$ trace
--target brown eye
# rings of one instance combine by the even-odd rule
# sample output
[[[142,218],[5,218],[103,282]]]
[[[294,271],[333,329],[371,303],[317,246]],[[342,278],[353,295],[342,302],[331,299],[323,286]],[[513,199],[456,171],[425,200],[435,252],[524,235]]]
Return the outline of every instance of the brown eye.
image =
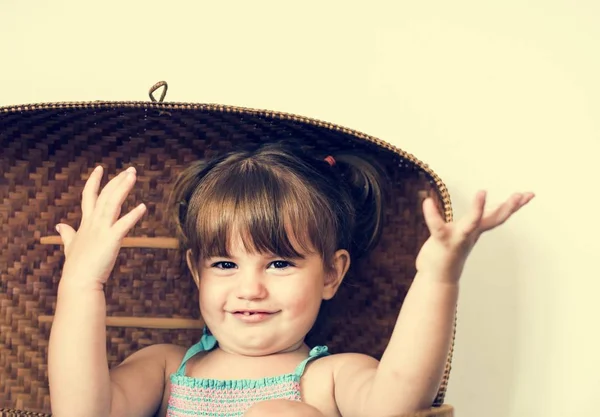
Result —
[[[276,269],[282,269],[295,266],[291,262],[282,260],[276,260],[278,261],[274,261],[269,265],[272,266]]]
[[[226,261],[220,261],[222,262],[216,262],[210,266],[218,269],[232,269],[236,268],[237,265],[235,263]]]

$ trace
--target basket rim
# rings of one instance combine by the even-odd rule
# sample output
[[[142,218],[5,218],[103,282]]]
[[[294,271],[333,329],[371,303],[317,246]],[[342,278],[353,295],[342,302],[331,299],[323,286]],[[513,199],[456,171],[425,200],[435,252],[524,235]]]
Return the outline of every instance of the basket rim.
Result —
[[[149,108],[164,110],[191,110],[210,111],[235,114],[245,114],[277,119],[294,121],[344,133],[366,141],[393,152],[415,164],[424,171],[434,180],[443,203],[446,221],[452,221],[453,215],[449,192],[444,182],[428,165],[413,155],[386,141],[360,131],[344,127],[338,124],[328,122],[318,119],[299,115],[294,113],[275,111],[265,109],[210,103],[171,102],[125,101],[110,101],[98,100],[96,101],[68,101],[32,103],[16,105],[0,106],[0,114],[43,110],[80,109]]]

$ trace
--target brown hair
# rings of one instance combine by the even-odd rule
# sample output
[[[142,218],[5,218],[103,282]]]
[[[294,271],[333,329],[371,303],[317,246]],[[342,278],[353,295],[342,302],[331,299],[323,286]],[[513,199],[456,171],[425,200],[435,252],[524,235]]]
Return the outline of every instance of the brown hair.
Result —
[[[273,253],[283,257],[299,257],[312,250],[320,254],[327,268],[336,250],[346,248],[354,259],[366,254],[377,242],[381,232],[383,216],[383,174],[376,164],[356,155],[346,154],[340,155],[334,154],[335,164],[325,160],[326,155],[310,155],[299,147],[288,143],[280,142],[263,145],[255,149],[231,152],[208,161],[196,161],[185,168],[176,179],[170,198],[170,206],[182,250],[191,249],[196,260],[212,256],[229,256],[228,242],[233,233],[240,233],[244,247],[251,253]]]

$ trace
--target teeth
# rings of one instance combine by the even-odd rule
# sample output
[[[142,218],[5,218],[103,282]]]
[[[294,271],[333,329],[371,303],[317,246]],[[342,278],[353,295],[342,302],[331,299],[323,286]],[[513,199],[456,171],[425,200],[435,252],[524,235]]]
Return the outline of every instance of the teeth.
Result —
[[[247,312],[247,311],[243,313],[245,316],[249,316],[250,314],[250,312]]]

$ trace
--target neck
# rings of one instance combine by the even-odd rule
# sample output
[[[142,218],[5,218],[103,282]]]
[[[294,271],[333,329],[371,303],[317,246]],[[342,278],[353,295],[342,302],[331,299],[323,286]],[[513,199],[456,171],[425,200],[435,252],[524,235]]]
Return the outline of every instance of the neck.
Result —
[[[226,354],[231,355],[256,358],[257,357],[263,357],[275,355],[279,355],[299,353],[305,354],[307,355],[310,350],[308,346],[304,343],[304,339],[303,339],[284,349],[275,351],[256,351],[258,352],[243,351],[230,346],[225,345],[217,344],[217,349]]]

